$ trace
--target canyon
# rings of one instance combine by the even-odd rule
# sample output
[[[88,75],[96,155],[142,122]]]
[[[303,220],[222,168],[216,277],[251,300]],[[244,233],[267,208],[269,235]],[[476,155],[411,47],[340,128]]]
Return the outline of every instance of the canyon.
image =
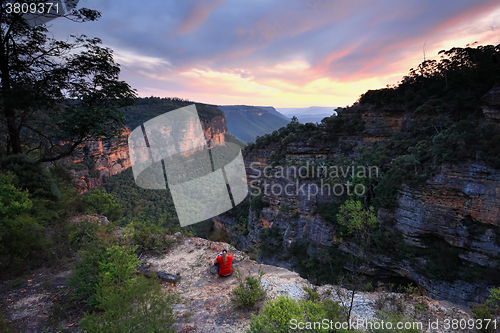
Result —
[[[479,159],[442,164],[425,182],[415,186],[404,184],[397,189],[395,206],[377,209],[377,218],[386,229],[400,234],[400,247],[410,249],[411,255],[402,250],[391,253],[371,253],[369,257],[370,267],[365,273],[377,279],[377,283],[395,278],[416,284],[425,295],[462,304],[482,303],[487,297],[489,288],[496,284],[500,271],[500,171]],[[317,191],[318,180],[301,177],[296,172],[297,163],[311,163],[333,159],[341,155],[349,159],[357,159],[366,147],[372,147],[375,143],[390,140],[395,134],[403,132],[411,125],[411,114],[396,106],[355,105],[337,112],[349,126],[339,128],[333,133],[323,133],[334,138],[326,144],[311,138],[271,144],[246,150],[244,156],[249,186],[261,188],[260,201],[263,207],[258,211],[251,207],[239,217],[223,214],[213,219],[217,228],[226,230],[232,243],[239,249],[257,253],[264,243],[271,246],[275,255],[270,258],[259,257],[262,262],[292,268],[294,261],[285,256],[294,244],[301,244],[303,252],[325,264],[331,263],[326,249],[335,247],[343,253],[355,253],[357,244],[340,236],[338,228],[320,213],[320,207],[337,198],[332,191]],[[120,144],[129,132],[127,128],[120,139],[94,142],[83,148],[86,156],[66,161],[82,192],[100,186],[105,178],[121,172],[131,166],[126,145]],[[203,130],[207,139],[215,144],[222,143],[227,132],[224,116],[220,114],[210,119],[202,119]],[[482,99],[484,116],[494,123],[498,123],[500,89],[494,88]],[[281,171],[274,162],[280,150],[286,165]],[[289,189],[288,193],[273,191],[273,187]],[[456,269],[457,276],[450,279],[448,275],[454,274]],[[90,156],[95,164],[87,163]],[[283,169],[288,176],[283,177]],[[242,226],[241,219],[247,221]],[[254,196],[249,196],[251,202]]]

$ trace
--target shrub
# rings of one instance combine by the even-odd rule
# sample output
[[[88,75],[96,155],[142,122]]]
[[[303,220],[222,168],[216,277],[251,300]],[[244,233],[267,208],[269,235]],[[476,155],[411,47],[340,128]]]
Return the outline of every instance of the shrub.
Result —
[[[114,240],[106,235],[102,227],[92,223],[87,223],[73,233],[72,243],[78,244],[81,248],[78,252],[80,260],[75,266],[69,280],[69,284],[75,287],[75,299],[83,301],[92,306],[96,306],[99,304],[96,298],[96,289],[100,279],[100,275],[103,269],[100,263],[107,261],[107,248],[113,244]]]
[[[473,318],[477,320],[483,324],[481,328],[478,327],[478,331],[484,333],[488,333],[496,331],[494,325],[486,325],[486,323],[489,323],[492,319],[493,321],[494,317],[491,310],[487,305],[483,303],[483,304],[472,306],[471,310],[473,313]]]
[[[306,299],[314,302],[319,301],[319,294],[316,290],[316,288],[312,288],[304,287],[303,289],[307,294]]]
[[[116,221],[120,219],[123,215],[123,211],[121,205],[117,203],[115,197],[104,190],[95,189],[92,193],[85,197],[85,201],[89,206],[91,212],[104,215],[111,221]]]
[[[26,269],[26,259],[33,256],[33,253],[38,253],[43,251],[43,237],[41,237],[42,226],[38,224],[37,219],[31,215],[31,210],[33,203],[27,190],[22,190],[18,187],[14,185],[17,181],[17,177],[10,173],[4,174],[0,174],[0,268],[4,269],[10,266],[15,270],[20,269]]]
[[[278,299],[268,302],[264,307],[259,315],[253,315],[250,324],[250,329],[246,332],[255,333],[270,333],[293,332],[298,330],[296,325],[294,329],[294,324],[301,322],[312,322],[310,323],[319,322],[326,318],[330,321],[335,322],[343,321],[342,316],[342,310],[338,303],[326,299],[324,302],[302,301],[298,301],[281,295]],[[330,328],[320,327],[312,327],[307,329],[308,332],[331,332]],[[347,332],[347,330],[338,330],[335,332]]]
[[[99,333],[103,332],[116,333],[126,332],[165,333],[171,333],[175,332],[175,319],[172,306],[175,302],[175,298],[171,295],[166,295],[161,291],[160,286],[153,281],[139,276],[131,288],[127,292],[126,298],[128,302],[123,302],[117,310],[113,311],[106,311],[103,315],[91,314],[87,314],[80,323],[82,330],[89,333]]]
[[[486,300],[486,305],[494,311],[500,311],[500,287],[498,287],[490,289],[490,295],[487,301]]]
[[[95,241],[91,248],[82,253],[83,261],[77,269],[75,274],[77,285],[77,291],[85,291],[94,305],[105,312],[98,314],[86,314],[84,319],[80,323],[80,327],[87,333],[108,332],[175,332],[175,322],[172,305],[176,299],[170,295],[164,295],[157,283],[142,276],[136,276],[135,269],[139,262],[134,252],[136,247],[113,245],[106,247],[102,246],[102,242]],[[101,244],[97,251],[95,244]],[[93,279],[88,276],[91,271]],[[89,265],[93,262],[98,265]]]
[[[378,316],[382,323],[384,323],[385,328],[374,329],[369,332],[378,333],[419,333],[422,331],[414,326],[421,323],[409,319],[405,317],[401,314],[397,314],[390,312],[379,312]],[[403,323],[403,327],[407,327],[409,328],[396,329],[398,323]],[[393,329],[389,329],[386,327],[393,327]],[[375,325],[372,326],[376,327]]]
[[[142,252],[149,251],[154,251],[157,253],[161,253],[170,249],[174,241],[171,239],[166,239],[167,230],[148,221],[135,221],[128,224],[125,230],[126,237],[135,245],[137,246],[138,251]]]
[[[136,287],[135,269],[140,263],[134,252],[137,247],[129,247],[114,245],[106,249],[106,254],[104,259],[99,262],[100,273],[99,276],[99,281],[96,287],[96,299],[98,303],[98,307],[105,311],[110,318],[118,318],[123,312],[132,299],[134,295],[133,291]]]
[[[48,198],[53,200],[60,199],[62,195],[58,187],[57,180],[42,163],[38,163],[28,156],[24,154],[14,154],[0,158],[0,167],[2,170],[9,171],[16,175],[16,182],[14,185],[18,188],[26,189],[36,197]]]
[[[345,202],[340,208],[340,210],[337,216],[337,220],[340,225],[347,229],[347,233],[350,235],[354,234],[359,237],[360,233],[365,234],[367,229],[372,229],[378,226],[378,220],[375,214],[373,206],[366,210],[363,207],[361,202],[350,199]]]
[[[284,204],[280,206],[280,210],[281,212],[285,212],[285,213],[289,211],[290,207],[289,205],[285,204]]]
[[[250,200],[250,207],[259,215],[265,205],[262,199],[264,195],[262,188],[254,187],[252,189]]]
[[[238,281],[238,286],[232,291],[231,300],[235,307],[240,308],[249,308],[254,306],[258,302],[264,298],[266,293],[262,286],[261,279],[264,273],[259,267],[258,275],[256,278],[249,273],[243,281],[240,271],[237,269],[235,270],[235,274]]]

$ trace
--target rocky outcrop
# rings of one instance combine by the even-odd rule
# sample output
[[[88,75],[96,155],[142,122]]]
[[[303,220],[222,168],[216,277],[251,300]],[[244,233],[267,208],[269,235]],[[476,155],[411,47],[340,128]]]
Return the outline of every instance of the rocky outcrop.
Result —
[[[63,163],[69,170],[73,179],[75,179],[77,188],[82,192],[98,187],[103,184],[103,178],[112,176],[122,172],[131,166],[128,149],[126,141],[130,132],[129,128],[125,128],[121,135],[114,139],[92,141],[81,147],[81,151],[80,155],[70,157],[65,159]]]
[[[498,85],[493,88],[484,96],[483,96],[481,100],[483,104],[483,112],[485,116],[493,120],[493,121],[500,122],[500,85]]]
[[[307,299],[308,295],[304,287],[316,290],[320,299],[331,299],[344,306],[350,302],[351,292],[339,286],[325,285],[318,288],[288,269],[266,265],[259,265],[245,254],[225,243],[213,242],[203,239],[178,236],[174,248],[168,253],[160,257],[150,256],[144,259],[142,266],[155,270],[179,272],[181,279],[176,284],[164,283],[165,289],[181,296],[182,300],[174,309],[178,322],[179,331],[214,332],[245,332],[249,327],[252,312],[256,313],[261,303],[256,308],[249,311],[235,309],[230,300],[232,291],[237,285],[236,273],[227,278],[221,278],[209,271],[216,255],[225,247],[234,257],[233,268],[239,270],[243,276],[250,274],[256,277],[259,270],[263,272],[262,285],[266,292],[266,299],[271,300],[283,295],[296,300]],[[429,320],[442,319],[471,319],[470,313],[467,309],[448,302],[438,302],[427,297],[377,291],[375,292],[357,292],[354,297],[352,317],[352,321],[363,320],[374,322],[379,320],[378,313],[380,309],[388,309],[398,303],[404,315],[412,318],[426,326]],[[442,326],[438,328],[425,330],[427,332],[447,332]],[[419,304],[424,310],[417,313],[415,304]]]
[[[85,146],[81,147],[81,155],[67,158],[61,162],[67,167],[76,183],[77,188],[82,192],[102,186],[104,178],[113,176],[122,172],[131,166],[127,140],[130,133],[130,128],[125,128],[121,135],[117,138],[106,140],[100,139],[96,141],[88,142]],[[203,131],[209,147],[225,143],[225,135],[227,131],[225,119],[222,114],[201,121]],[[185,134],[189,137],[189,132]]]

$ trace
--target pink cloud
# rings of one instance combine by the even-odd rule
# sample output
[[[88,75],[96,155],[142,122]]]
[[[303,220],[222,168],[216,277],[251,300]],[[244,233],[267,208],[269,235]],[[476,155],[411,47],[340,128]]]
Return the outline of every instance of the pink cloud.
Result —
[[[204,23],[206,22],[208,17],[212,11],[224,4],[225,0],[202,0],[197,2],[190,6],[189,10],[186,16],[179,25],[174,32],[174,34],[185,35],[193,32]]]

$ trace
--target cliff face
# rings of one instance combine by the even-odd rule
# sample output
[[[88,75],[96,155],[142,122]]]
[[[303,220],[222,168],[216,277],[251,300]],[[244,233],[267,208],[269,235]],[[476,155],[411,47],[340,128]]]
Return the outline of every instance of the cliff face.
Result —
[[[398,277],[413,281],[427,294],[440,299],[445,299],[460,303],[470,303],[484,301],[491,286],[497,284],[500,269],[500,170],[486,166],[481,160],[442,164],[436,172],[421,185],[412,187],[403,184],[397,191],[396,207],[379,209],[377,214],[380,223],[400,232],[406,246],[411,247],[414,254],[411,258],[398,257],[391,254],[372,253],[369,274],[380,277]],[[318,211],[319,206],[336,199],[337,194],[332,190],[318,185],[318,181],[298,177],[292,167],[270,169],[272,154],[279,147],[272,144],[264,148],[254,148],[245,158],[250,186],[262,188],[261,200],[264,207],[260,213],[250,210],[248,220],[248,235],[238,234],[234,239],[239,248],[251,249],[265,243],[272,245],[274,250],[285,254],[293,242],[303,240],[309,247],[302,249],[310,254],[319,248],[337,246],[341,251],[352,252],[356,245],[341,239],[335,225],[326,221]],[[286,161],[313,161],[319,158],[332,158],[342,152],[349,157],[358,157],[360,148],[376,141],[384,141],[408,126],[408,115],[399,110],[380,110],[371,107],[352,111],[344,116],[361,116],[365,123],[363,130],[354,134],[339,131],[333,135],[337,138],[326,145],[314,143],[310,140],[291,142],[285,147]],[[485,115],[494,119],[492,115],[498,95],[482,99],[488,104],[484,109]],[[229,231],[235,230],[236,223],[233,218],[219,217]],[[275,238],[264,237],[266,230],[274,230]],[[454,279],[448,278],[456,271],[459,277]],[[352,150],[346,152],[343,148],[347,143]],[[320,258],[326,264],[329,258]],[[291,263],[279,262],[286,266]]]
[[[72,176],[76,180],[77,186],[81,192],[96,188],[103,184],[103,178],[112,176],[120,173],[130,167],[131,165],[127,140],[130,133],[130,128],[125,128],[121,135],[117,138],[109,140],[101,140],[93,141],[88,143],[81,149],[82,153],[80,156],[76,156],[65,159],[62,163],[68,168]],[[201,122],[204,134],[209,146],[217,145],[224,142],[227,131],[226,125],[224,117],[221,112],[221,115],[212,117],[211,119],[203,119]],[[190,132],[185,135],[190,137]]]
[[[107,140],[98,140],[87,143],[82,149],[82,155],[68,158],[63,163],[68,168],[80,191],[84,192],[102,185],[103,181],[103,177],[109,177],[122,172],[131,166],[128,149],[126,142],[127,138],[130,133],[130,129],[126,128],[118,138]]]

